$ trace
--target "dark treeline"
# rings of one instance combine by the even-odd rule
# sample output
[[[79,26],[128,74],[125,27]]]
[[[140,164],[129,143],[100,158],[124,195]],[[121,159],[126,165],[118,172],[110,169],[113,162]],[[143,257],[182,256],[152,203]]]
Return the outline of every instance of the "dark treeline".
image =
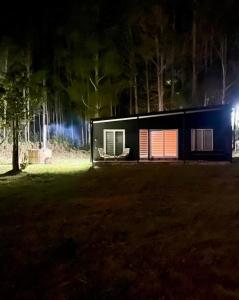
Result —
[[[26,141],[34,139],[41,141],[45,125],[52,125],[47,127],[48,136],[57,132],[62,132],[65,123],[67,127],[67,134],[73,138],[76,133],[81,145],[87,145],[89,139],[88,122],[91,117],[116,116],[173,109],[182,107],[221,104],[237,98],[239,50],[238,21],[239,4],[233,0],[215,1],[184,0],[156,1],[102,1],[54,3],[42,2],[38,5],[34,1],[30,4],[18,3],[16,7],[5,7],[6,15],[1,17],[1,42],[0,53],[1,73],[6,75],[15,57],[21,55],[20,61],[24,64],[27,78],[36,73],[41,74],[42,90],[41,104],[38,109],[34,108],[34,114],[28,118],[31,107],[31,97],[25,97],[25,113],[26,125],[22,134]],[[7,115],[7,106],[2,99],[2,125]],[[18,50],[12,53],[13,48]],[[27,87],[24,93],[27,95]]]

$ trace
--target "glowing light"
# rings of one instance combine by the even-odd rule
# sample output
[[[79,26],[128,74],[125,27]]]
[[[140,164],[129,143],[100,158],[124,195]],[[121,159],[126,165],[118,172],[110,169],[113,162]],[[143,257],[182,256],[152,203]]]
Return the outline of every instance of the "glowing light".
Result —
[[[57,124],[50,124],[49,127],[50,136],[54,136],[59,138],[63,138],[69,141],[75,145],[78,146],[82,143],[82,139],[81,132],[79,127],[75,125]]]
[[[166,84],[169,85],[171,85],[172,81],[171,83],[171,80],[166,80]]]
[[[232,129],[234,130],[239,129],[239,104],[238,104],[234,107],[233,107],[231,115],[231,121]]]

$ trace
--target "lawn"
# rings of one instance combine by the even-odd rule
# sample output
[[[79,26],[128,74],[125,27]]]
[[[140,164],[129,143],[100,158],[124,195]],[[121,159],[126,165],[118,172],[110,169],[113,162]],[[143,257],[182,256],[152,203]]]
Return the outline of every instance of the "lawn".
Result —
[[[22,299],[26,300],[43,299],[55,300],[68,299],[95,300],[116,299],[158,300],[175,299],[239,299],[239,164],[225,165],[145,165],[105,166],[92,169],[87,162],[75,162],[45,166],[30,166],[22,175],[12,178],[0,177],[0,299]],[[2,172],[8,168],[1,167]]]

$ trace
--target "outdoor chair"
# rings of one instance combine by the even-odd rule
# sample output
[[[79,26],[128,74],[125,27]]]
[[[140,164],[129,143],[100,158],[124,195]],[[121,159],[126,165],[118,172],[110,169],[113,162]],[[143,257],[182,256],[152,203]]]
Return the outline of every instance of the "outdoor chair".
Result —
[[[114,157],[112,156],[111,156],[105,153],[103,148],[98,148],[99,155],[101,159],[106,159],[109,158],[107,159]]]
[[[130,150],[130,148],[124,148],[123,152],[121,152],[123,153],[118,156],[117,157],[117,158],[122,159],[124,159],[128,157]]]
[[[239,141],[238,139],[235,143],[235,152],[238,152],[239,150]]]

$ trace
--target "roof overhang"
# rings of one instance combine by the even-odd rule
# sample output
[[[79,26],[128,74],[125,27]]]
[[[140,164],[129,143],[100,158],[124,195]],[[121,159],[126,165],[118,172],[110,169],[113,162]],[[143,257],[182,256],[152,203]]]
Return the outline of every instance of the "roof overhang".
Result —
[[[216,107],[200,108],[190,109],[186,109],[179,111],[165,112],[148,114],[142,115],[138,115],[130,117],[115,118],[101,119],[97,120],[92,120],[93,123],[96,124],[100,123],[117,122],[129,120],[145,119],[158,117],[162,117],[176,115],[189,114],[205,112],[215,111],[224,109],[226,105],[221,105]]]

